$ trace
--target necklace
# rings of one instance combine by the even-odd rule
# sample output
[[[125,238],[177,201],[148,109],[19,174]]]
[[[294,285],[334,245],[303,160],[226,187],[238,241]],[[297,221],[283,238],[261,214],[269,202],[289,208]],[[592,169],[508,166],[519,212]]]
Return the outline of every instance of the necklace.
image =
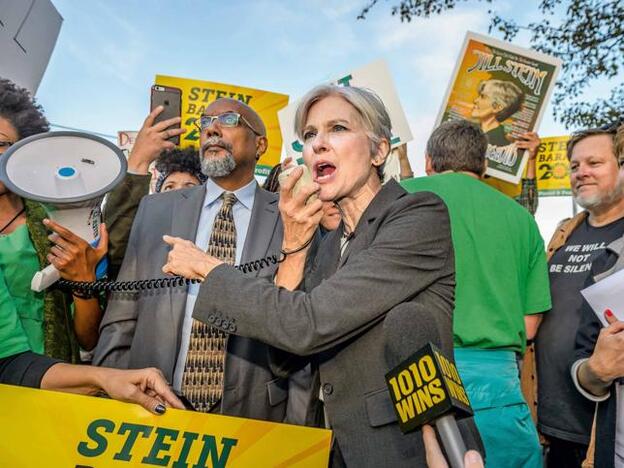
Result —
[[[0,233],[4,232],[23,212],[24,214],[25,208],[22,208],[13,218],[0,229]]]

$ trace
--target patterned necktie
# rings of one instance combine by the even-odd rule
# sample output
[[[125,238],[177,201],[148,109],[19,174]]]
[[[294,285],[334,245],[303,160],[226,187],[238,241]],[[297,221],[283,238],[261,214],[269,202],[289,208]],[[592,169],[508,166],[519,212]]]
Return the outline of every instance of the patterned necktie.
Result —
[[[198,412],[208,412],[220,401],[222,394],[223,377],[227,334],[220,330],[193,319],[189,345],[182,382],[182,392]],[[222,196],[223,200],[222,206],[215,218],[211,235],[208,245],[207,253],[229,264],[234,264],[236,253],[236,229],[231,208],[237,200],[235,194],[225,191]]]

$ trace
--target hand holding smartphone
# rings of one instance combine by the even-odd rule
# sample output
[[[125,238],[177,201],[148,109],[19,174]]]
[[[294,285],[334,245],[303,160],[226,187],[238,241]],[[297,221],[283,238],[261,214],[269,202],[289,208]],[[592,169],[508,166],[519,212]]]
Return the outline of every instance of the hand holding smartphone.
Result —
[[[176,117],[181,117],[181,90],[178,88],[169,87],[158,85],[153,85],[151,89],[151,102],[150,111],[153,111],[156,107],[161,106],[163,107],[163,111],[154,119],[154,124]],[[180,145],[180,135],[177,135],[167,139],[176,145]]]

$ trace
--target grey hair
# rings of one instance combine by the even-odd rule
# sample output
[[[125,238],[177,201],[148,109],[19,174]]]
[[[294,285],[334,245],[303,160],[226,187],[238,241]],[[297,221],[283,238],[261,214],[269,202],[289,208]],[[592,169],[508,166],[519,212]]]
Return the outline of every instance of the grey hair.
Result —
[[[371,90],[359,87],[341,86],[330,84],[318,86],[309,91],[301,100],[298,106],[295,117],[295,132],[300,140],[303,141],[303,130],[311,107],[317,102],[329,96],[337,96],[342,98],[355,108],[360,118],[370,142],[371,157],[376,154],[382,141],[387,140],[390,149],[392,137],[392,126],[390,117],[383,102],[376,93]],[[383,164],[376,169],[381,180],[383,180]]]
[[[525,94],[516,84],[510,81],[498,80],[484,80],[478,85],[478,91],[481,95],[487,86],[486,95],[489,96],[493,103],[497,105],[500,109],[496,115],[497,121],[502,122],[518,111],[521,107]]]
[[[487,139],[483,131],[478,127],[466,120],[455,120],[445,122],[435,129],[427,142],[426,153],[431,159],[433,170],[437,173],[448,171],[458,172],[463,171],[470,172],[482,176],[485,170],[485,162],[487,146]]]

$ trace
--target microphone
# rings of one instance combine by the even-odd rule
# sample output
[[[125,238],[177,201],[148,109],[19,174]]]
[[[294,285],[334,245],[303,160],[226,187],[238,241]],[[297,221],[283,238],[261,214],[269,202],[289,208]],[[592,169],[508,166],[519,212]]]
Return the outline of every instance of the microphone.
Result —
[[[439,314],[434,314],[417,304],[406,303],[398,306],[388,313],[383,326],[386,343],[386,359],[393,369],[385,375],[393,407],[402,432],[407,433],[417,429],[426,424],[435,424],[452,468],[464,468],[464,456],[467,450],[455,419],[473,415],[468,398],[455,365],[439,348],[452,349],[452,318]]]

